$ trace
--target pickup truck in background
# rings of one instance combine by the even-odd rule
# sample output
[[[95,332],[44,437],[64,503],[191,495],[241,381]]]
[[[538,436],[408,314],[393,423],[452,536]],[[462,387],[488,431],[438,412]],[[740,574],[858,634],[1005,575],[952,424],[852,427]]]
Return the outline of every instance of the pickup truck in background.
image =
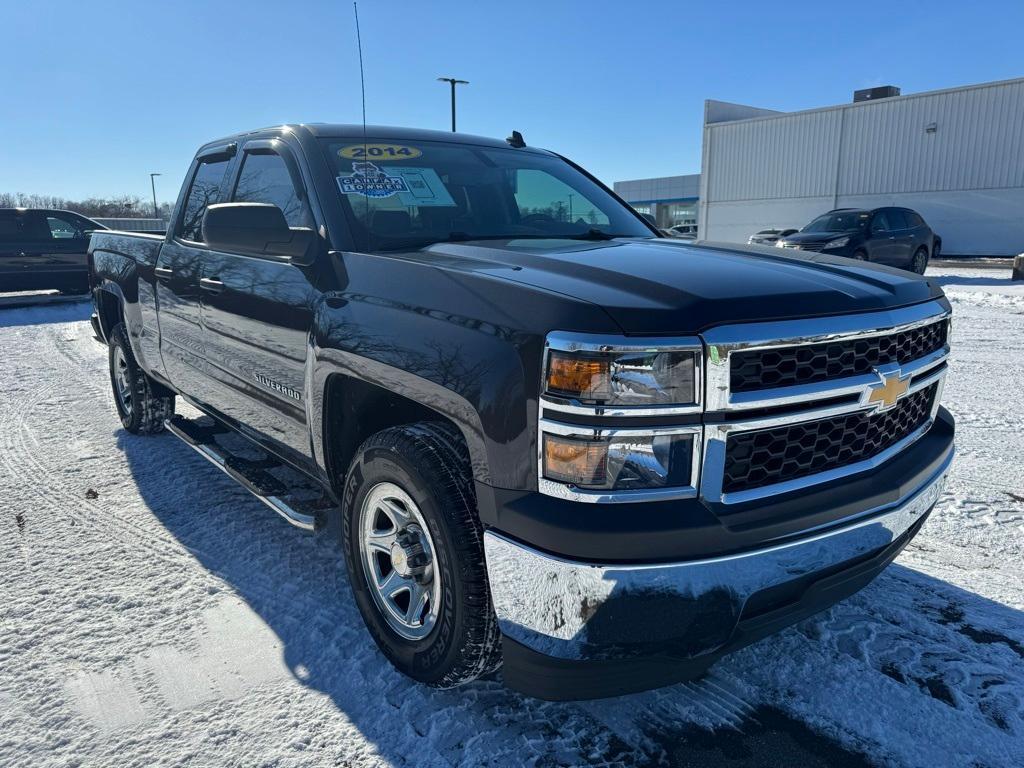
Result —
[[[699,676],[717,659],[849,596],[877,575],[920,529],[938,497],[953,454],[954,421],[940,403],[948,356],[950,306],[935,283],[903,271],[820,253],[666,239],[591,175],[558,154],[528,147],[517,132],[507,141],[408,129],[317,124],[281,126],[228,137],[201,147],[188,172],[166,236],[100,231],[89,247],[96,333],[107,343],[114,399],[125,429],[144,435],[168,428],[293,524],[337,533],[356,605],[381,652],[402,672],[431,686],[452,687],[503,667],[505,684],[531,695],[554,699],[609,696]],[[174,413],[178,396],[204,414],[191,419]]]
[[[87,294],[89,290],[87,252],[91,232],[108,229],[103,225],[71,211],[43,209],[0,208],[0,292],[16,292],[55,289],[68,294]]]

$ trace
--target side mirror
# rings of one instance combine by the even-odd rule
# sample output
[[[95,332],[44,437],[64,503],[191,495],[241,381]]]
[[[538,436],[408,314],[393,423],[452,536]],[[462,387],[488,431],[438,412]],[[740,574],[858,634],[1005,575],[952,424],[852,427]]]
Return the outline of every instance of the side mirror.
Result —
[[[305,265],[312,263],[316,254],[314,246],[318,235],[310,228],[290,228],[281,209],[273,204],[244,202],[215,204],[209,206],[205,211],[202,223],[203,240],[212,248],[228,252],[238,252],[252,255],[288,257],[296,264]]]

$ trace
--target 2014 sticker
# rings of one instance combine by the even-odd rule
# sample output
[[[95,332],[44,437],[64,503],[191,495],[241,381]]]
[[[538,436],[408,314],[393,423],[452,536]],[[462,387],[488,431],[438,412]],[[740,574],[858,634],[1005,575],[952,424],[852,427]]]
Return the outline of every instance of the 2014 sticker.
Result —
[[[339,156],[346,159],[357,160],[387,161],[392,160],[406,160],[422,156],[422,151],[415,147],[399,145],[374,143],[376,144],[363,144],[346,146],[337,152]]]
[[[410,191],[404,177],[398,176],[389,176],[372,162],[352,162],[353,171],[351,175],[337,177],[338,186],[343,194],[357,194],[373,198],[385,198],[400,193]]]

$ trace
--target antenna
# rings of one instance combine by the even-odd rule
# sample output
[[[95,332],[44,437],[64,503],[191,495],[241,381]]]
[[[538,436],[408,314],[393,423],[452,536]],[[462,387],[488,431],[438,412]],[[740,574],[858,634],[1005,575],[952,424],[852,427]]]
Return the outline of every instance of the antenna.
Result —
[[[363,60],[363,56],[358,11],[358,3],[354,0],[353,4],[357,37],[357,45],[359,61],[362,107],[362,126],[364,158],[368,156],[367,142],[365,82]],[[366,249],[369,250],[370,234],[369,226],[370,210],[369,197],[365,197],[365,216],[364,229],[366,233]]]
[[[366,136],[366,112],[365,83],[361,37],[358,12],[358,3],[353,1],[357,39],[357,43],[360,71],[361,92],[362,100],[362,119],[364,138],[364,143]]]

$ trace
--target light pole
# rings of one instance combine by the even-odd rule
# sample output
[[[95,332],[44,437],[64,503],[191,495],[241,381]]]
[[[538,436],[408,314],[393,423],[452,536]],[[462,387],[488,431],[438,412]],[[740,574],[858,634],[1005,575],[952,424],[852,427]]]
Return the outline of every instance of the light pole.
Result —
[[[157,207],[157,203],[155,191],[155,177],[163,174],[159,173],[150,173],[152,194],[153,202],[153,215],[154,219],[158,218]]]
[[[456,84],[469,84],[469,81],[447,77],[439,77],[437,81],[447,82],[450,84],[451,90],[451,131],[456,132]]]

